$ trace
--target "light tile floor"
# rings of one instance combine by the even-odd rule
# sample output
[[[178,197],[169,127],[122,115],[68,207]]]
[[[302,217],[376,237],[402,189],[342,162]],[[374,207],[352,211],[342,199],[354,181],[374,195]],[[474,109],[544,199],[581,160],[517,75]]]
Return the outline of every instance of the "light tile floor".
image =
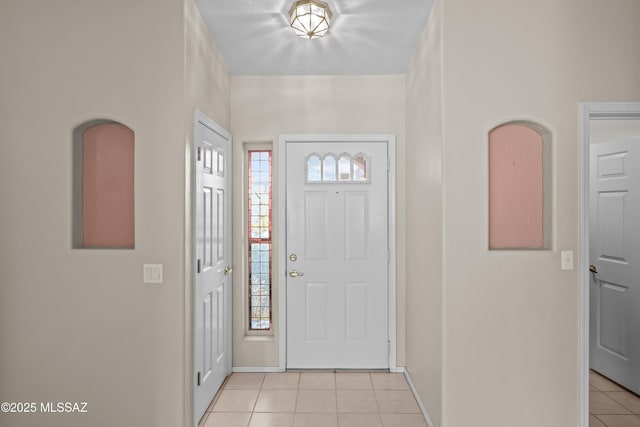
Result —
[[[202,427],[427,427],[405,379],[401,374],[383,373],[286,373],[234,373],[228,379],[200,423]],[[590,374],[590,427],[640,427],[640,398],[592,370]]]
[[[595,372],[590,371],[590,427],[640,427],[640,397],[630,392],[604,377]]]
[[[234,373],[227,380],[200,422],[200,427],[428,427],[403,375],[392,373],[300,373],[288,372],[284,373]]]

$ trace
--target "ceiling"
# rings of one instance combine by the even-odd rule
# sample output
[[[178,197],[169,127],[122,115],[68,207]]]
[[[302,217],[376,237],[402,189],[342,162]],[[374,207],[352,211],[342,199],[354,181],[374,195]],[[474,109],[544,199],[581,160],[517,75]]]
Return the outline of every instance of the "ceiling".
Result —
[[[426,21],[434,0],[325,0],[333,14],[331,29],[325,37],[312,40],[296,37],[289,26],[288,12],[295,0],[195,0],[203,17],[232,74],[237,75],[326,75],[349,74],[400,74],[405,72]]]

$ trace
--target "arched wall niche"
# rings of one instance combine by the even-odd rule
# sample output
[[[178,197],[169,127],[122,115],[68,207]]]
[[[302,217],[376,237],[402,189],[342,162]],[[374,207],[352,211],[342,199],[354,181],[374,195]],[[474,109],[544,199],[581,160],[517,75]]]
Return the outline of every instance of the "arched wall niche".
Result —
[[[551,143],[551,132],[545,127],[537,123],[528,121],[512,121],[498,125],[490,131],[488,136],[489,154],[489,240],[488,245],[490,250],[537,249],[551,249],[552,232]]]
[[[135,136],[133,130],[121,123],[105,119],[98,119],[85,122],[75,128],[73,134],[73,248],[88,248],[133,249],[135,245],[134,184],[134,142]]]

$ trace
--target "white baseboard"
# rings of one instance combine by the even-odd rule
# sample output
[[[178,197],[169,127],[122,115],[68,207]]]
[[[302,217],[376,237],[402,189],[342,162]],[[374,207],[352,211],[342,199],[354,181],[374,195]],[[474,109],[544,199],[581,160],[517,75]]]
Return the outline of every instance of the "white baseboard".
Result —
[[[233,367],[231,372],[246,373],[271,373],[284,372],[286,371],[278,367]]]
[[[424,405],[416,389],[408,370],[401,368],[415,398],[422,413],[429,427],[434,427],[434,425],[430,418]]]

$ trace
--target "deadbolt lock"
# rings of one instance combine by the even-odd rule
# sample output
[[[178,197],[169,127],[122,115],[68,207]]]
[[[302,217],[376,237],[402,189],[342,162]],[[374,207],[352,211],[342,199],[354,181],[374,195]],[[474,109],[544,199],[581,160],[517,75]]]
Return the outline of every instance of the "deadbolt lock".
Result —
[[[297,261],[297,255],[295,254],[291,254],[289,257],[290,261],[294,262]]]

